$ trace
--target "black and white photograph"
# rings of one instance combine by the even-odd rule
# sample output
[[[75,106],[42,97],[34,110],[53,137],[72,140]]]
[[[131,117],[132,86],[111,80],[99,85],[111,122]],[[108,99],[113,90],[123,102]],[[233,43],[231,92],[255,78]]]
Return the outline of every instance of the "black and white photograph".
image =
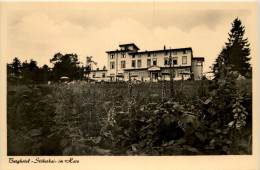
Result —
[[[0,2],[1,54],[1,103],[6,110],[1,114],[1,129],[2,135],[0,140],[5,142],[1,155],[6,157],[7,163],[25,164],[27,157],[38,157],[28,162],[48,164],[53,163],[51,159],[41,159],[42,157],[53,158],[71,157],[73,163],[78,163],[76,158],[96,157],[102,158],[119,156],[123,159],[132,158],[161,158],[174,159],[179,157],[190,158],[201,156],[205,158],[229,156],[254,156],[254,149],[259,149],[258,106],[258,47],[258,2],[186,2],[168,1],[119,2],[115,1],[95,2],[71,2]],[[251,169],[257,169],[258,162],[254,162]]]

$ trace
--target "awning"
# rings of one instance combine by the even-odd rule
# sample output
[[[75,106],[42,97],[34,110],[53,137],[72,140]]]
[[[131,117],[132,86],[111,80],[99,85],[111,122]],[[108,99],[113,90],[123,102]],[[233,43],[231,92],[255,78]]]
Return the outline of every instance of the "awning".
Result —
[[[151,66],[153,67],[149,67],[148,70],[149,71],[160,71],[162,69],[160,67],[156,66]]]

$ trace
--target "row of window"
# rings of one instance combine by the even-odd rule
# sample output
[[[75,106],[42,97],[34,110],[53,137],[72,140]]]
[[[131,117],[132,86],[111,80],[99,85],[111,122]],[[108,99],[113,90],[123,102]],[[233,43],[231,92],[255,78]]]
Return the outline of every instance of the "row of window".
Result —
[[[95,78],[96,77],[96,73],[93,73],[92,77]],[[105,73],[102,73],[102,78],[105,78]]]
[[[110,54],[110,59],[115,59],[115,54]],[[126,54],[125,53],[121,53],[121,58],[126,58]]]
[[[145,72],[136,72],[135,75],[143,76],[147,76],[147,73]],[[176,76],[180,76],[180,73],[184,71],[175,71],[174,74]],[[96,76],[96,75],[94,72],[92,76],[94,79]],[[102,73],[102,78],[105,78],[105,73]],[[188,71],[190,70],[185,70]]]
[[[187,56],[182,56],[182,64],[187,64]],[[178,65],[178,58],[177,57],[173,57],[173,65]],[[164,60],[164,65],[169,65],[170,63],[169,64],[169,60],[170,59],[166,58]]]
[[[121,54],[121,58],[126,58],[126,54],[124,52],[122,53]],[[156,53],[147,53],[148,57],[152,56],[150,55],[153,54],[151,55],[156,56]],[[110,59],[115,59],[115,54],[110,54]],[[183,50],[183,54],[187,54],[187,50]],[[177,51],[173,51],[173,54],[176,55],[177,55]],[[141,58],[141,54],[138,54],[138,58]],[[133,53],[132,58],[135,58],[135,54],[134,55]],[[168,55],[168,52],[165,52],[165,55]]]
[[[152,66],[151,64],[151,59],[147,59],[147,67],[153,66],[157,66],[157,58],[153,58],[152,60]],[[187,64],[187,56],[182,56],[182,64]],[[178,59],[177,57],[173,57],[173,63],[174,65],[178,65]],[[142,61],[143,60],[139,59],[137,61],[137,67],[142,67]],[[114,69],[115,67],[115,62],[113,61],[114,62],[110,62],[110,69]],[[126,63],[125,61],[121,61],[121,68],[126,68]],[[164,60],[164,65],[169,65],[169,60],[170,59],[166,58]],[[136,60],[132,60],[131,67],[136,67]]]
[[[181,73],[185,71],[189,72],[191,70],[187,69],[183,69],[181,70],[176,70],[174,73],[175,76],[180,76],[180,72]],[[145,76],[148,74],[146,72],[140,71],[135,73],[134,74],[142,76],[140,75]],[[106,74],[107,73],[102,73],[102,78],[105,78]],[[96,77],[96,73],[93,73],[92,77],[95,78]]]
[[[187,54],[187,51],[185,50],[184,49],[183,54]],[[133,53],[132,58],[135,58],[137,56],[134,54]],[[147,56],[150,57],[151,55],[151,53],[147,53]],[[152,53],[153,57],[154,56],[158,55],[156,53]],[[173,54],[176,55],[177,55],[177,51],[174,51]],[[136,55],[139,57],[137,58],[141,58],[141,54]],[[168,52],[163,53],[165,54],[166,57],[168,54]]]
[[[158,55],[155,53],[147,53],[148,57],[152,56],[150,55],[152,54],[154,56]],[[187,50],[183,50],[183,54],[187,54]],[[177,51],[173,51],[173,55],[177,55]],[[167,51],[163,54],[168,55],[168,51]],[[135,58],[135,54],[133,54],[132,58]],[[141,54],[139,54],[138,57],[141,58]]]

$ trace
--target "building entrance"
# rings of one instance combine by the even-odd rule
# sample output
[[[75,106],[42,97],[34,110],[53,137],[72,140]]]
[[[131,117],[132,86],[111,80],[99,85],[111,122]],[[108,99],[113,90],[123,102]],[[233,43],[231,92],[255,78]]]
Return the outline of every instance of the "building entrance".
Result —
[[[152,72],[152,81],[158,81],[159,73],[157,72]]]

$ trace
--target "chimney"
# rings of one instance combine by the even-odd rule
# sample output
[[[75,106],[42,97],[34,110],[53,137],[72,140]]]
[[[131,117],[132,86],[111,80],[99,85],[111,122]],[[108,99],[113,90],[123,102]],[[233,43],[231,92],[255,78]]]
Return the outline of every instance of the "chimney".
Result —
[[[166,46],[164,44],[164,50],[166,50]]]

